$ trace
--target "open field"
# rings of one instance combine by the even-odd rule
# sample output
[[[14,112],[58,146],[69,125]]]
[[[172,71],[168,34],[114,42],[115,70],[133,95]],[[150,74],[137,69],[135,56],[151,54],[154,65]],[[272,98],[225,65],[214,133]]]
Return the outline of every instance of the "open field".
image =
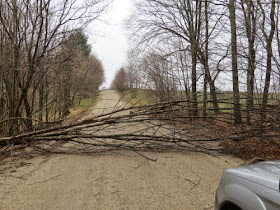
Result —
[[[131,104],[144,105],[156,103],[156,102],[160,99],[156,97],[155,90],[143,89],[131,89],[129,90],[124,92],[123,95],[124,99],[131,102]],[[233,95],[232,91],[224,91],[217,93],[217,94],[219,102],[219,107],[222,112],[229,113],[233,112]],[[279,105],[280,101],[280,93],[269,93],[268,105]],[[254,98],[255,109],[260,109],[262,101],[262,94],[256,93],[255,92]],[[240,98],[241,108],[246,111],[246,93],[244,92],[240,92]],[[203,92],[198,92],[198,106],[199,108],[203,108]],[[211,93],[207,93],[208,100],[207,104],[207,108],[209,109],[213,108],[211,101],[210,94]],[[181,91],[179,91],[177,95],[179,101],[180,99],[185,100],[185,93]]]

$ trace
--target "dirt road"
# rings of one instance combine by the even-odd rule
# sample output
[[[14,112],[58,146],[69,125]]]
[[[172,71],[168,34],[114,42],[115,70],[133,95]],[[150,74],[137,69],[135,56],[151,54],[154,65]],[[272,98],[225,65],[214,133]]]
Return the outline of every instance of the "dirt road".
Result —
[[[10,162],[9,158],[0,168],[0,210],[7,209],[83,209],[187,209],[194,210],[213,209],[215,190],[224,169],[241,164],[241,160],[226,156],[219,156],[215,157],[207,154],[187,152],[182,153],[176,152],[141,152],[148,157],[158,161],[151,162],[135,152],[119,151],[90,156],[80,155],[55,155],[43,156]],[[98,102],[92,112],[96,114],[104,113],[125,105],[115,91],[102,91]]]

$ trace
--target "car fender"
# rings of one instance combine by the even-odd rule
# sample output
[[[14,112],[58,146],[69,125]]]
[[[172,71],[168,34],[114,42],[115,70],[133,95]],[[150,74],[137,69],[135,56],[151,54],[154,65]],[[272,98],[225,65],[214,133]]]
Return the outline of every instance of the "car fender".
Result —
[[[266,208],[262,201],[256,194],[239,184],[229,184],[225,186],[224,187],[224,191],[222,200],[223,202],[224,203],[229,202],[228,201],[233,203],[241,208],[245,210],[249,209],[260,210],[266,210]]]

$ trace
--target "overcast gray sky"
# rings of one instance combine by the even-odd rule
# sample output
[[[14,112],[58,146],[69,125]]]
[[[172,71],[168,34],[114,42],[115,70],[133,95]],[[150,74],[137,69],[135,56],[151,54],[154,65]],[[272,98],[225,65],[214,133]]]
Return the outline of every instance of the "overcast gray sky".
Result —
[[[123,23],[124,19],[128,16],[132,10],[132,0],[114,0],[111,6],[108,10],[106,14],[101,18],[108,23],[103,22],[99,22],[92,25],[89,29],[89,40],[92,46],[92,50],[95,55],[102,61],[105,71],[106,81],[103,86],[109,87],[112,81],[117,70],[122,67],[125,63],[126,56],[126,52],[128,48],[126,32],[123,28]]]

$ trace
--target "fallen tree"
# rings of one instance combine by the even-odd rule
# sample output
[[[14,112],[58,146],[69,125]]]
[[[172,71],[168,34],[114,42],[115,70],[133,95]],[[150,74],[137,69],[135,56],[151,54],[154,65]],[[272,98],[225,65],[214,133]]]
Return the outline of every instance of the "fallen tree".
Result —
[[[217,152],[223,150],[218,144],[223,141],[236,140],[241,140],[259,134],[260,128],[254,130],[250,129],[236,130],[226,135],[214,136],[202,134],[196,136],[194,127],[188,128],[185,126],[190,124],[187,118],[184,114],[189,112],[187,104],[187,101],[173,101],[171,102],[164,102],[148,105],[129,107],[124,107],[120,109],[116,108],[112,111],[64,125],[60,125],[31,132],[24,133],[14,136],[0,138],[0,144],[7,145],[30,142],[35,143],[47,143],[51,141],[65,142],[72,143],[71,147],[92,151],[117,150],[141,150],[145,149],[154,150],[165,150],[169,149],[178,150],[187,150],[203,152]],[[229,124],[233,122],[231,117],[226,115],[221,117],[209,118],[212,124],[218,121]]]

